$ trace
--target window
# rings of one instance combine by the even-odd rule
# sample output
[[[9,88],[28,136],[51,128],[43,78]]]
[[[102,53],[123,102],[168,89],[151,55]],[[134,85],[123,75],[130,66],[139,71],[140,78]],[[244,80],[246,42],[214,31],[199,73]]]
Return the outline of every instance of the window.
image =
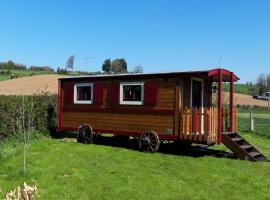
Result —
[[[92,104],[93,94],[93,84],[91,83],[84,83],[82,84],[75,84],[74,89],[74,103],[77,104]]]
[[[144,96],[144,92],[143,88],[144,84],[143,82],[134,82],[129,83],[121,83],[120,86],[120,104],[129,105],[142,105],[143,103]]]

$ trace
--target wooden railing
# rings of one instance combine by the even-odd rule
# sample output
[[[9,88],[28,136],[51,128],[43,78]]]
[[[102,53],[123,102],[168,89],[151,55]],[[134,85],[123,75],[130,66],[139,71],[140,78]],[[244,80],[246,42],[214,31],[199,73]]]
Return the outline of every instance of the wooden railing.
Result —
[[[181,114],[181,118],[180,135],[181,138],[186,140],[203,141],[210,143],[212,142],[216,142],[217,136],[218,116],[218,112],[217,108],[213,107],[207,108],[192,108],[186,107]],[[222,130],[225,131],[229,131],[230,127],[230,114],[228,109],[227,108],[223,110],[223,123]],[[234,119],[233,127],[233,131],[237,131],[237,111],[234,107],[233,113]]]
[[[233,118],[232,129],[230,129],[230,109],[228,108],[223,108],[222,112],[223,116],[223,120],[222,129],[223,132],[227,132],[231,131],[233,132],[237,132],[238,123],[238,119],[237,108],[233,108]]]

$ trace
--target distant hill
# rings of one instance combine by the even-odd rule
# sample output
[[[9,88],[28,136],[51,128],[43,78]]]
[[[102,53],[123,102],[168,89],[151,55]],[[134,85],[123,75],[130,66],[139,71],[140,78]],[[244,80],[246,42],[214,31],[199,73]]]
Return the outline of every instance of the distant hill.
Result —
[[[45,74],[53,74],[53,72],[51,71],[45,71],[29,70],[0,70],[0,81],[6,80],[13,79],[21,77],[30,76]]]
[[[253,96],[254,95],[255,87],[254,85],[245,84],[241,84],[235,83],[234,86],[234,92],[236,93],[249,95]],[[223,91],[228,92],[230,91],[230,84],[228,83],[224,83],[223,86]]]

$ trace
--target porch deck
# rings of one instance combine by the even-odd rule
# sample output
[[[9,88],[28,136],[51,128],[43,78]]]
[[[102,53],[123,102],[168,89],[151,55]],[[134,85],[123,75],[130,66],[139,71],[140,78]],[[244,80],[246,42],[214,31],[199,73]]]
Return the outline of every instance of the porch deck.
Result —
[[[185,107],[180,117],[180,133],[179,135],[181,140],[184,140],[194,142],[204,142],[208,144],[215,143],[217,142],[218,129],[218,110],[216,107],[200,108],[193,108]],[[233,125],[231,129],[230,124],[230,108],[223,108],[222,111],[223,120],[222,125],[222,132],[226,132],[230,130],[237,133],[237,109],[233,107]]]

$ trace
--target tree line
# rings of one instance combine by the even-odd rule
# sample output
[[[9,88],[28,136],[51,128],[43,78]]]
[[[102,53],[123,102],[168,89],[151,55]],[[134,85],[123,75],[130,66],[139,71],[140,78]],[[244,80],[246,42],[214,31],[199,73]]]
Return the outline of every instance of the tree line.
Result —
[[[48,71],[52,72],[54,71],[53,68],[52,68],[48,66],[31,66],[28,68],[27,69],[26,65],[21,64],[13,62],[13,61],[10,60],[6,62],[0,62],[0,70],[23,70],[40,71]]]
[[[125,59],[123,58],[117,58],[113,60],[112,61],[109,57],[108,59],[105,59],[101,67],[101,70],[105,73],[110,73],[108,74],[115,73],[113,74],[122,73],[142,73],[144,70],[142,66],[140,65],[135,66],[132,71],[128,71],[128,65]],[[1,69],[3,73],[7,70],[9,73],[11,69],[12,70],[24,70],[39,71],[43,71],[54,72],[54,68],[47,66],[32,66],[28,67],[25,65],[14,62],[10,60],[6,62],[0,62],[0,71]],[[68,59],[66,63],[66,68],[62,68],[58,67],[56,71],[59,74],[65,74],[69,71],[73,71],[73,68],[75,56],[73,55],[68,58]],[[99,73],[103,73],[101,72],[95,72],[95,74]],[[86,73],[87,75],[87,72],[79,72],[82,73]]]
[[[123,58],[118,58],[113,60],[109,59],[105,59],[105,60],[102,65],[102,71],[104,71],[106,73],[116,73],[114,74],[121,73],[126,73],[128,72],[128,68],[126,60]],[[142,73],[143,71],[143,67],[140,65],[138,65],[133,68],[133,71],[130,71],[130,73]]]
[[[256,85],[255,89],[257,94],[260,95],[265,95],[266,92],[270,92],[270,74],[260,74],[257,79],[256,84]]]

